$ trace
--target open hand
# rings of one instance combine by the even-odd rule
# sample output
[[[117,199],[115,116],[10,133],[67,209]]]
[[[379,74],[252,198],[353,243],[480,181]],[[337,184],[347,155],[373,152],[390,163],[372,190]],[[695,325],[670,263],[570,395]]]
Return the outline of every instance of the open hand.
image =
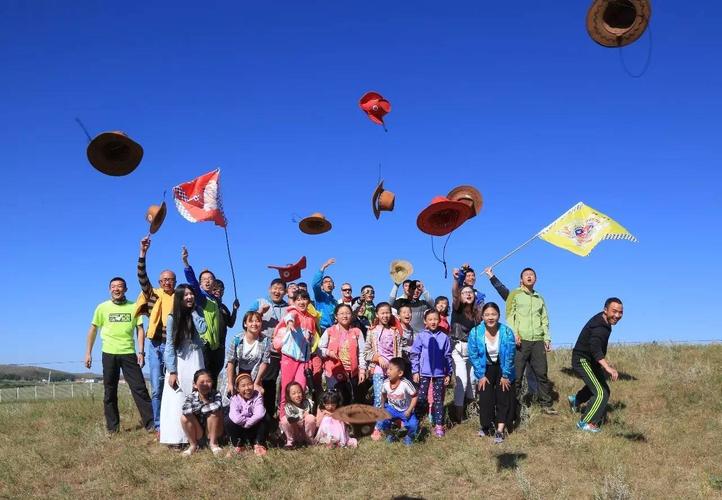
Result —
[[[490,382],[489,381],[485,376],[481,378],[478,383],[478,390],[481,391],[485,390],[486,385]]]
[[[509,379],[502,377],[500,380],[500,386],[503,392],[509,391],[511,386]]]
[[[182,250],[181,255],[182,261],[185,267],[189,267],[188,262],[188,251],[186,247],[184,246],[182,246]]]

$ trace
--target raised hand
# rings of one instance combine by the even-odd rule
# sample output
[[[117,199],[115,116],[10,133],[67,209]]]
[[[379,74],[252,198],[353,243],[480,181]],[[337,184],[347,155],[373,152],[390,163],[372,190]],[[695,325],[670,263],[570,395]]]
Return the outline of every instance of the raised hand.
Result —
[[[182,261],[185,267],[190,267],[188,263],[188,251],[186,247],[184,246],[182,246],[182,250],[181,255]]]
[[[150,236],[145,236],[140,242],[140,256],[144,258],[150,246],[151,242]]]

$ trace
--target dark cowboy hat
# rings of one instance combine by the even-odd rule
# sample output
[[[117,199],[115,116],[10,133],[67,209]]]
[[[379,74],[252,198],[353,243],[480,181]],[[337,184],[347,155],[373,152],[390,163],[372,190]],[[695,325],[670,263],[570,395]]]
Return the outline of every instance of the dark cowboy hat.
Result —
[[[640,37],[648,26],[651,14],[651,5],[649,0],[594,0],[588,11],[586,20],[587,30],[591,38],[600,45],[607,47],[621,47],[632,43]]]
[[[277,269],[279,273],[281,279],[286,283],[294,281],[301,277],[301,270],[306,268],[306,258],[304,255],[296,264],[285,266],[277,266],[271,265],[267,266],[268,268]]]
[[[395,203],[395,193],[385,190],[383,185],[383,181],[381,181],[376,188],[372,196],[372,207],[375,218],[379,219],[381,211],[393,211]]]
[[[121,176],[129,174],[138,166],[142,159],[143,155],[143,148],[122,131],[111,131],[102,133],[95,137],[90,143],[87,148],[87,157],[92,166],[98,170],[108,175],[115,176]]]
[[[304,233],[312,235],[321,234],[329,231],[332,227],[331,222],[327,220],[323,214],[319,213],[314,213],[309,216],[302,219],[299,223],[299,229]]]
[[[417,218],[417,225],[420,230],[425,233],[434,236],[442,236],[448,234],[460,226],[473,215],[474,212],[470,206],[460,201],[452,201],[445,197],[441,196],[437,196],[432,200],[431,204],[420,213]]]
[[[374,92],[368,92],[362,96],[359,102],[360,107],[375,124],[384,125],[383,117],[391,111],[391,105],[389,101],[384,98],[381,94]]]
[[[478,215],[483,205],[483,199],[481,194],[477,189],[472,186],[466,185],[461,185],[454,188],[448,193],[447,198],[453,201],[457,201],[462,202],[472,207],[473,213],[470,218]]]
[[[167,213],[167,208],[164,200],[160,205],[151,205],[147,210],[146,215],[146,219],[150,224],[150,233],[155,234],[159,229],[164,221]]]
[[[390,414],[386,410],[363,404],[353,404],[341,407],[332,414],[332,417],[343,422],[351,424],[359,424],[370,423],[391,418]]]

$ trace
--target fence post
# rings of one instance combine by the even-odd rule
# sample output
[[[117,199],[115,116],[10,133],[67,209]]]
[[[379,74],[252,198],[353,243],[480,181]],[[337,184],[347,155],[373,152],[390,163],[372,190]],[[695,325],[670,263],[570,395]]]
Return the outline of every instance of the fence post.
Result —
[[[75,384],[71,383],[71,398],[74,398],[74,385]]]
[[[57,385],[53,384],[53,391],[52,389],[53,399],[57,398],[56,397],[56,386]]]
[[[17,387],[16,390],[16,399],[19,400],[19,387]]]
[[[2,389],[0,389],[0,404],[2,401]]]
[[[36,401],[38,398],[37,390],[37,386],[34,386],[34,395]]]

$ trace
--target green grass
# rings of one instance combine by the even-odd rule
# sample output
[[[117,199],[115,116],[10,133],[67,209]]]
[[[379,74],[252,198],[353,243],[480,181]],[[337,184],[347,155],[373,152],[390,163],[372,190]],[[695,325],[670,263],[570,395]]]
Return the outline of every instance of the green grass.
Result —
[[[287,452],[271,448],[265,460],[254,457],[215,458],[206,450],[188,459],[155,443],[154,437],[137,428],[137,413],[129,397],[121,400],[122,432],[109,438],[104,431],[101,399],[25,402],[0,405],[0,497],[98,498],[114,496],[139,498],[301,498],[390,498],[403,495],[428,498],[481,497],[518,498],[710,498],[722,496],[722,346],[642,346],[610,348],[609,358],[626,378],[613,384],[608,423],[600,435],[590,435],[574,430],[576,418],[560,403],[560,416],[546,416],[532,406],[527,424],[498,446],[476,436],[477,424],[474,420],[450,429],[445,439],[434,438],[409,448],[362,439],[357,450],[331,450],[316,448]],[[580,387],[580,381],[568,373],[570,351],[556,351],[550,355],[550,375],[562,399]]]

